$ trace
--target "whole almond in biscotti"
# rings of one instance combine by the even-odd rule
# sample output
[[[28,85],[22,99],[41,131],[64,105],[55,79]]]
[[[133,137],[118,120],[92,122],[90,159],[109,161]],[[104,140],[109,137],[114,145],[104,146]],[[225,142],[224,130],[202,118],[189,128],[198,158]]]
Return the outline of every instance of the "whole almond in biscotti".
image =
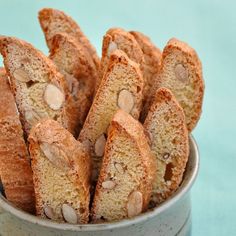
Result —
[[[79,131],[82,127],[92,102],[95,84],[98,76],[98,72],[95,68],[92,61],[90,56],[81,44],[77,42],[75,38],[65,33],[61,33],[53,36],[51,43],[50,52],[49,56],[53,61],[57,67],[58,71],[65,77],[67,83],[71,94],[74,100],[76,105],[75,109],[79,111],[78,124],[79,122]]]
[[[30,159],[24,139],[23,132],[16,107],[15,102],[14,96],[12,92],[8,83],[8,79],[5,70],[2,68],[0,68],[0,95],[1,93],[0,102],[0,176],[1,182],[3,186],[6,197],[14,206],[19,208],[27,212],[31,213],[35,213],[35,201],[32,170],[30,164]]]
[[[111,54],[106,73],[105,73],[95,97],[92,105],[78,139],[83,143],[85,143],[90,148],[93,161],[93,180],[96,180],[96,177],[99,172],[101,162],[104,151],[106,139],[106,133],[112,118],[116,111],[120,108],[130,113],[135,119],[139,118],[142,102],[143,80],[139,67],[135,62],[131,61],[123,51],[117,50]],[[129,104],[131,100],[133,104]]]
[[[156,172],[156,164],[143,128],[141,124],[131,116],[123,110],[117,111],[112,120],[108,133],[107,141],[101,169],[97,184],[91,212],[93,222],[108,221],[108,222],[120,220],[126,218],[130,218],[138,215],[147,209],[152,191],[152,187]],[[119,164],[123,171],[119,171],[116,167]]]
[[[186,125],[184,112],[172,93],[165,88],[158,89],[154,98],[153,103],[145,120],[144,127],[151,137],[151,149],[156,158],[157,170],[157,174],[154,183],[154,187],[152,195],[152,205],[158,204],[162,202],[172,195],[172,194],[178,187],[182,180],[183,175],[188,158],[189,152],[189,146],[188,131]]]
[[[199,119],[201,114],[203,97],[204,91],[204,83],[203,79],[201,63],[195,50],[185,43],[176,39],[171,39],[167,44],[163,51],[161,69],[158,78],[159,81],[154,88],[155,91],[158,87],[165,87],[171,90],[175,96],[177,100],[182,107],[184,111],[186,118],[187,129],[191,132],[196,125]]]
[[[3,55],[5,67],[10,78],[16,101],[17,106],[20,113],[21,120],[25,131],[28,134],[32,126],[36,124],[41,118],[51,118],[59,122],[72,133],[76,134],[78,127],[78,121],[79,113],[74,100],[70,94],[64,77],[57,71],[57,69],[50,59],[49,59],[30,44],[21,40],[11,37],[2,36],[0,39],[0,53]]]
[[[91,164],[90,156],[82,144],[77,141],[74,137],[57,122],[53,120],[45,119],[47,120],[41,120],[37,125],[33,127],[28,138],[29,144],[29,148],[32,161],[33,176],[36,199],[36,211],[37,215],[46,218],[61,222],[67,222],[72,224],[83,223],[87,223],[89,219],[90,186]]]
[[[134,31],[130,31],[130,32],[134,37],[138,43],[143,52],[144,58],[144,59],[141,65],[141,69],[146,82],[144,90],[144,106],[141,113],[141,118],[139,119],[143,122],[148,112],[149,106],[148,102],[150,98],[152,95],[153,89],[152,91],[153,84],[157,84],[158,82],[157,75],[160,69],[161,59],[162,54],[160,49],[156,47],[149,37],[140,32]]]
[[[143,53],[139,45],[135,39],[133,35],[123,29],[119,28],[112,28],[107,31],[105,36],[103,37],[102,56],[100,70],[100,79],[102,79],[102,77],[107,68],[110,56],[113,52],[117,49],[124,51],[130,59],[138,64],[142,64],[143,60]],[[99,87],[100,81],[98,81],[97,84],[97,88]]]
[[[100,60],[97,54],[95,49],[87,38],[82,31],[79,26],[71,17],[67,15],[63,12],[59,10],[50,8],[45,8],[41,10],[40,9],[38,17],[41,27],[45,35],[46,40],[49,48],[50,50],[53,46],[53,38],[56,34],[61,33],[65,33],[75,38],[80,45],[84,47],[84,48],[90,56],[93,63],[97,70],[98,72],[99,68]]]

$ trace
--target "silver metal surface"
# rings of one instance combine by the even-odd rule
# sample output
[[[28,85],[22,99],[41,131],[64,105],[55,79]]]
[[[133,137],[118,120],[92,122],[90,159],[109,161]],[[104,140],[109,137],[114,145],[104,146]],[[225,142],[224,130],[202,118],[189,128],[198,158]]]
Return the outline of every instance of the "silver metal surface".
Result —
[[[196,143],[192,137],[190,137],[190,155],[182,184],[173,196],[162,204],[149,212],[144,213],[132,219],[123,220],[115,223],[93,224],[79,225],[61,224],[47,220],[44,220],[26,213],[14,207],[0,194],[0,235],[5,236],[23,236],[27,235],[42,236],[57,236],[61,235],[69,236],[73,236],[77,235],[82,236],[106,236],[110,235],[117,236],[155,236],[189,236],[191,233],[191,213],[190,190],[197,176],[199,165],[199,155]]]

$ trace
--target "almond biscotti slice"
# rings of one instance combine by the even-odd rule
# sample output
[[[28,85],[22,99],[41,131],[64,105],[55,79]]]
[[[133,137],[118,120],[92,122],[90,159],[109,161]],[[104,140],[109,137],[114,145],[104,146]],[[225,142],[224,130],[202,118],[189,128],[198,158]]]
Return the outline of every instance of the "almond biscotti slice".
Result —
[[[51,49],[52,47],[52,40],[54,36],[58,33],[63,33],[63,32],[75,38],[87,51],[90,55],[96,69],[99,70],[100,60],[97,54],[95,49],[87,38],[81,30],[79,26],[71,17],[67,15],[63,12],[55,9],[49,8],[45,8],[40,11],[38,16],[41,27],[45,35],[48,47]]]
[[[139,45],[132,34],[120,28],[112,28],[107,31],[105,36],[103,38],[102,55],[100,69],[100,79],[102,79],[102,77],[107,68],[110,56],[113,51],[117,49],[121,50],[125,52],[129,58],[138,64],[142,64],[143,60],[143,53]],[[100,82],[99,80],[96,85],[99,86]]]
[[[126,112],[119,110],[113,117],[108,133],[108,140],[106,146],[101,170],[96,188],[95,196],[93,201],[92,214],[92,219],[94,222],[107,221],[115,221],[136,216],[147,209],[152,191],[153,180],[155,179],[156,169],[156,164],[148,143],[148,139],[141,124]]]
[[[0,92],[1,96],[0,101],[0,180],[2,183],[6,197],[13,205],[21,209],[30,213],[35,213],[35,200],[33,182],[32,170],[30,164],[30,160],[26,145],[23,136],[23,132],[16,107],[14,97],[8,83],[8,79],[5,70],[2,68],[0,68]]]
[[[154,90],[152,90],[153,84],[157,84],[159,80],[157,80],[157,75],[160,69],[161,59],[162,54],[160,49],[156,47],[149,37],[140,32],[134,31],[130,31],[130,32],[135,38],[143,52],[144,58],[144,59],[141,65],[141,69],[145,78],[146,83],[144,91],[144,106],[141,113],[141,121],[145,121],[144,120],[149,109],[149,105],[148,102],[152,96],[151,92]]]
[[[143,86],[143,79],[139,67],[135,62],[131,61],[123,51],[117,50],[111,54],[107,72],[105,73],[95,97],[83,127],[79,136],[79,140],[87,145],[90,149],[93,161],[93,180],[96,180],[104,152],[104,145],[105,147],[107,129],[115,112],[120,108],[129,113],[136,119],[138,119],[141,110]]]
[[[195,50],[185,43],[176,39],[171,39],[167,44],[163,51],[161,70],[159,75],[160,83],[157,84],[158,87],[165,87],[171,90],[175,96],[177,100],[182,107],[184,111],[186,118],[187,129],[191,132],[196,125],[199,119],[201,114],[203,97],[204,91],[204,86],[201,63]]]
[[[60,33],[55,35],[52,39],[49,58],[53,60],[59,71],[65,78],[67,82],[70,92],[76,104],[76,108],[79,112],[78,121],[79,125],[79,129],[81,129],[91,105],[97,76],[97,72],[92,65],[93,63],[91,60],[91,58],[86,51],[83,46],[76,41],[74,37],[69,36],[69,35],[64,33]]]
[[[42,118],[51,118],[56,120],[75,135],[78,124],[78,109],[75,109],[75,104],[69,92],[65,79],[57,70],[55,66],[50,59],[49,59],[30,44],[21,40],[11,37],[4,37],[0,37],[0,52],[3,56],[6,69],[11,81],[11,85],[15,94],[16,102],[20,113],[21,119],[25,131],[28,135],[30,128]]]
[[[160,203],[169,197],[178,187],[182,180],[183,175],[188,158],[189,152],[189,146],[188,131],[186,126],[185,117],[183,110],[180,106],[172,93],[167,88],[160,88],[156,93],[153,103],[150,109],[144,124],[144,127],[149,135],[151,143],[151,149],[156,158],[157,170],[157,174],[154,183],[154,187],[152,195],[152,206]]]
[[[46,120],[42,120],[35,126],[31,130],[29,138],[29,146],[32,162],[33,175],[36,199],[36,213],[43,218],[48,218],[56,221],[63,222],[63,221],[74,224],[81,223],[87,223],[89,215],[90,187],[90,159],[89,155],[81,144],[66,130],[57,122],[53,120],[48,119]]]

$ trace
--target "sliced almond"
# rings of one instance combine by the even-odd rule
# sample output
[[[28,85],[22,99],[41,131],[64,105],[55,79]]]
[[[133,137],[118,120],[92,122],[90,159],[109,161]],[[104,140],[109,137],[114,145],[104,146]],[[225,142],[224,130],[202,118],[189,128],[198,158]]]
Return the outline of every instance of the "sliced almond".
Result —
[[[62,207],[62,213],[64,218],[66,222],[73,224],[77,224],[78,220],[77,214],[75,210],[69,205],[67,204],[63,204]]]
[[[52,208],[53,207],[48,206],[44,206],[44,212],[47,217],[47,218],[52,219],[54,218],[54,212]]]
[[[142,212],[143,198],[142,193],[138,191],[134,191],[129,195],[128,199],[127,208],[128,217],[133,217],[141,213]]]
[[[16,69],[13,73],[14,78],[19,81],[22,82],[29,82],[30,80],[30,78],[26,71],[22,68],[17,68],[19,69]]]
[[[68,170],[69,168],[69,163],[67,158],[65,154],[65,153],[58,149],[55,145],[46,143],[47,142],[42,142],[40,145],[40,147],[44,154],[49,160],[50,162],[58,168],[64,171]]]
[[[107,51],[107,55],[110,56],[113,51],[114,51],[118,48],[116,43],[112,41],[109,43],[109,45]]]
[[[177,79],[183,82],[186,82],[188,78],[188,70],[181,64],[177,64],[174,69],[175,75]]]
[[[105,189],[113,189],[115,186],[116,185],[114,181],[108,180],[106,182],[105,180],[102,184],[102,187]]]
[[[106,139],[104,134],[103,134],[96,140],[95,147],[95,154],[98,156],[103,156],[106,142]]]
[[[118,106],[123,110],[128,113],[130,113],[132,110],[134,106],[134,99],[132,93],[127,90],[123,89],[125,90],[121,90],[118,96]]]
[[[124,170],[123,166],[119,163],[115,163],[114,165],[117,172],[121,174],[124,174]]]
[[[51,109],[55,110],[59,110],[62,106],[65,100],[65,96],[64,95],[59,88],[52,84],[48,84],[46,87],[44,94],[44,99],[45,101]]]
[[[26,111],[25,112],[25,117],[26,121],[30,123],[32,126],[36,124],[41,118],[41,117],[38,113],[33,110],[28,110]]]

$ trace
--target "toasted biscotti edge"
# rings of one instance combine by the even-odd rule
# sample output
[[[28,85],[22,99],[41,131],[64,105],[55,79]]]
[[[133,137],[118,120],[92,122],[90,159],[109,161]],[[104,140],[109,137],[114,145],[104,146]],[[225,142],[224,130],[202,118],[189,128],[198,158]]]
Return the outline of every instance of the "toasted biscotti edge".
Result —
[[[26,145],[23,136],[23,132],[17,111],[14,98],[8,82],[8,80],[5,69],[0,68],[0,91],[1,95],[0,104],[0,179],[3,185],[4,191],[8,201],[12,203],[16,207],[20,208],[20,209],[33,214],[35,213],[35,198],[33,184],[32,172],[30,164],[30,160]]]

